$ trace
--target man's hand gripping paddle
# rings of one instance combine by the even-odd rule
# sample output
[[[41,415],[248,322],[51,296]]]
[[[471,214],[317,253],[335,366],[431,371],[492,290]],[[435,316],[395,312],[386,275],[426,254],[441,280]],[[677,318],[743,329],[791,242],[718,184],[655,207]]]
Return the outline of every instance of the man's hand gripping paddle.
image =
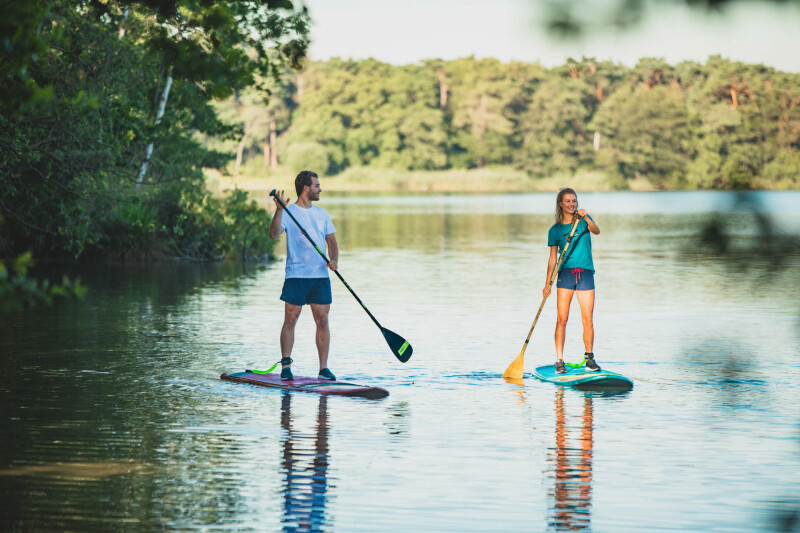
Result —
[[[502,375],[503,378],[514,379],[522,379],[524,375],[524,354],[536,324],[546,302],[547,296],[545,296],[542,301],[519,355],[515,358]],[[571,231],[566,240],[566,244],[559,258],[550,280],[548,287],[551,288],[558,274],[561,264],[570,245],[578,225],[580,219],[576,213]]]
[[[413,353],[413,349],[409,342],[397,334],[383,327],[373,315],[337,270],[333,271],[358,302],[381,331],[389,347],[395,356],[402,362],[407,362]],[[306,231],[289,211],[284,203],[278,196],[274,188],[269,194],[278,202],[294,222],[327,264],[331,262],[326,255],[311,238]]]

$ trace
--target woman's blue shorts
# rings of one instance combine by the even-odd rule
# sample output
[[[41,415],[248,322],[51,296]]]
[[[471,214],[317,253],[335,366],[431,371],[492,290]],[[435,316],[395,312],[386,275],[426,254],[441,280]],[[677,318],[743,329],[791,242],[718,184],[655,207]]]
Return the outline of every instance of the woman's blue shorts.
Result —
[[[329,278],[287,278],[284,283],[283,290],[280,299],[293,305],[300,306],[307,304],[332,304],[332,298],[331,286]]]
[[[573,269],[565,268],[559,271],[557,282],[557,287],[566,289],[582,291],[595,289],[593,272],[589,270],[576,268]]]

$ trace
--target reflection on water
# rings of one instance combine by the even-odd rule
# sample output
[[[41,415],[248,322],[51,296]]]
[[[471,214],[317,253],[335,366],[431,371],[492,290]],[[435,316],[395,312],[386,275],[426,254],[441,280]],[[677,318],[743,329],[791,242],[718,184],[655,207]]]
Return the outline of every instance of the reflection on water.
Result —
[[[281,427],[284,431],[282,438],[283,452],[281,466],[285,481],[283,489],[284,502],[283,529],[287,532],[320,532],[326,524],[326,504],[330,497],[328,493],[328,467],[329,461],[327,396],[319,395],[315,434],[312,436],[293,429],[291,406],[293,393],[284,390],[281,401]]]
[[[592,484],[593,418],[593,399],[589,393],[584,396],[579,428],[570,427],[564,404],[564,388],[555,387],[555,411],[556,415],[555,438],[556,445],[548,459],[554,486],[548,492],[553,501],[548,526],[558,531],[573,531],[591,528]]]
[[[0,316],[0,531],[524,531],[584,529],[599,531],[752,531],[796,527],[798,431],[800,254],[796,247],[781,248],[783,269],[769,269],[770,257],[758,254],[759,217],[726,212],[741,208],[730,195],[713,193],[663,194],[608,193],[579,196],[604,230],[593,245],[597,267],[596,348],[602,366],[633,378],[637,387],[625,396],[587,395],[529,379],[509,384],[499,376],[518,353],[540,300],[547,260],[546,231],[552,221],[552,195],[435,195],[323,198],[339,229],[341,272],[380,320],[403,332],[416,349],[409,363],[399,364],[368,317],[336,279],[331,317],[333,370],[344,380],[386,387],[392,394],[384,403],[287,393],[220,381],[221,372],[262,366],[279,358],[283,264],[262,265],[244,272],[240,265],[163,264],[145,267],[101,267],[74,272],[92,289],[85,301]],[[554,307],[547,303],[526,354],[526,371],[553,360]],[[294,352],[298,375],[318,370],[311,315],[302,315]],[[723,213],[724,231],[735,236],[721,256],[712,246],[690,247],[712,211]],[[771,212],[776,237],[800,234],[800,212]],[[763,194],[762,208],[799,204],[800,193]],[[567,333],[566,356],[576,361],[583,352],[579,325]],[[768,283],[757,283],[760,271],[768,272]]]
[[[123,462],[119,461],[80,463],[58,463],[28,466],[0,470],[0,476],[40,476],[40,477],[75,481],[99,479],[104,477],[130,473],[139,470],[143,470],[149,467],[142,465],[138,465],[133,460]]]

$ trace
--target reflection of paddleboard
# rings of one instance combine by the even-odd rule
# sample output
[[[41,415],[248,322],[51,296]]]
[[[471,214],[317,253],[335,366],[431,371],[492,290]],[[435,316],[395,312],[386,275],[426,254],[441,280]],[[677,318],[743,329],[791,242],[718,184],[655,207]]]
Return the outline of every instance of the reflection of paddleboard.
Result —
[[[240,383],[244,383],[274,388],[334,395],[363,397],[373,399],[380,399],[388,396],[389,392],[383,388],[366,386],[349,383],[297,376],[293,380],[281,381],[279,374],[264,374],[249,372],[238,372],[230,374],[222,373],[221,379]]]
[[[531,375],[543,381],[573,387],[580,390],[612,390],[621,391],[633,389],[633,382],[623,375],[605,370],[595,371],[589,371],[583,366],[576,368],[571,368],[567,365],[567,372],[562,374],[556,374],[554,364],[537,367]]]

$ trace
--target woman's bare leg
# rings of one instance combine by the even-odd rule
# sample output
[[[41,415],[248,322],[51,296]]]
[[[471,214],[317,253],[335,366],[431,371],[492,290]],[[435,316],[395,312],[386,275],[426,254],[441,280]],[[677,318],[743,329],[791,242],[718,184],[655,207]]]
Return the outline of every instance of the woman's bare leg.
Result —
[[[557,360],[563,361],[563,351],[565,343],[565,332],[569,314],[569,310],[574,291],[570,289],[557,288],[557,320],[555,332],[555,341]]]
[[[593,312],[595,296],[595,290],[577,291],[577,298],[581,311],[581,315],[583,327],[583,338],[585,346],[585,350],[588,354],[593,352],[594,333],[593,324]]]

